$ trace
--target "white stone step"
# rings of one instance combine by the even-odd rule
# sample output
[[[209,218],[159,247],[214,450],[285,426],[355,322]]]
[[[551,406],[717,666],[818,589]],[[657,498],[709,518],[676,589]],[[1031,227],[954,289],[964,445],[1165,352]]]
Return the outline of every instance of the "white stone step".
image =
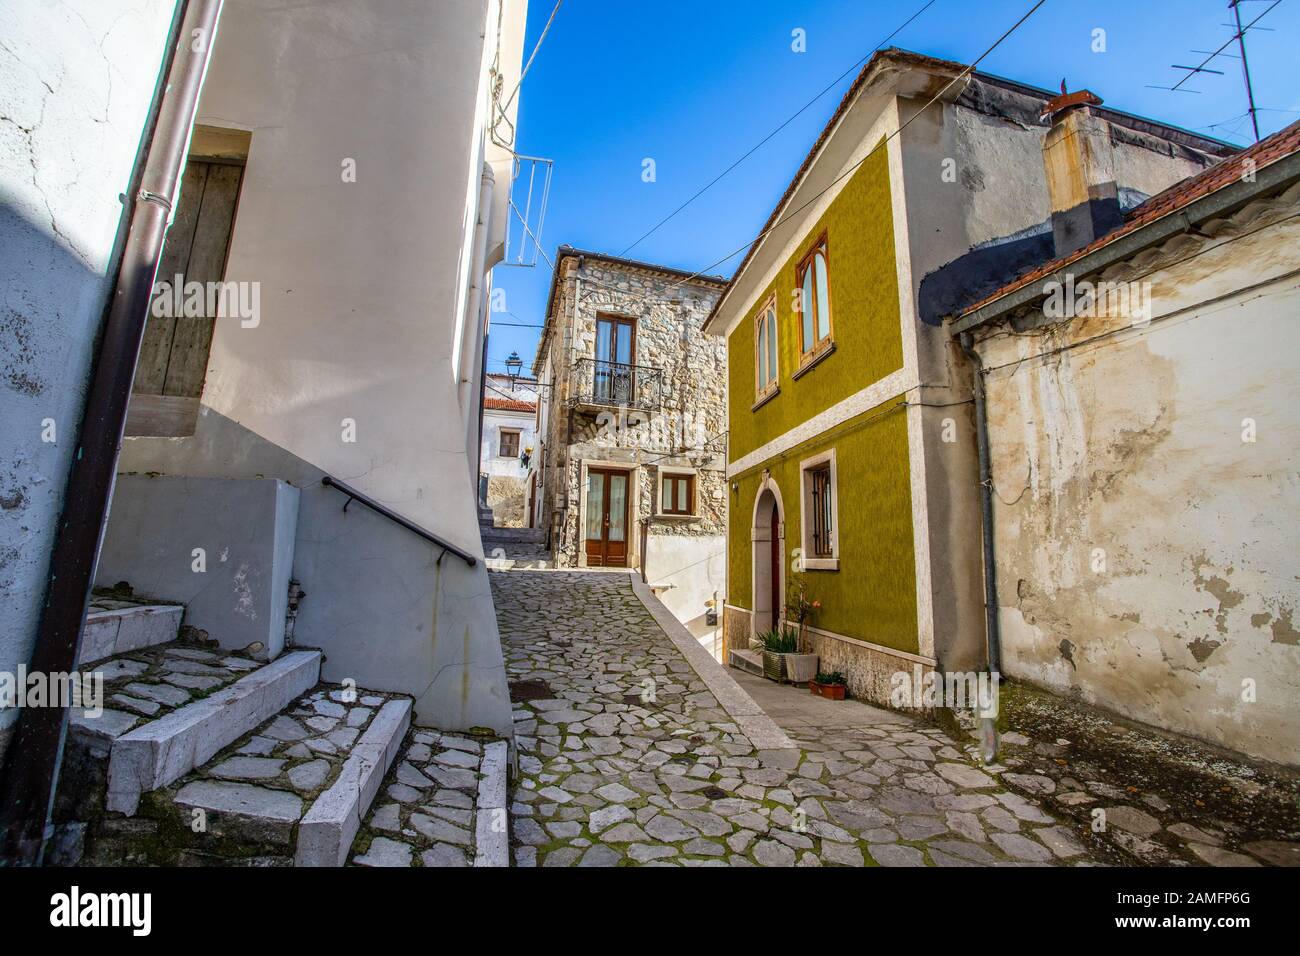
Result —
[[[507,768],[509,757],[509,745],[504,740],[485,744],[482,762],[479,768],[480,775],[475,820],[475,835],[476,851],[474,859],[474,867],[509,867],[509,840],[507,810]]]
[[[210,759],[215,753],[270,718],[318,682],[322,656],[318,650],[296,650],[286,654],[206,698],[188,704],[155,721],[117,737],[111,745],[106,806],[111,811],[134,816],[143,793],[166,786]]]
[[[93,600],[84,625],[80,657],[81,666],[86,666],[111,657],[176,640],[185,609],[182,605],[138,604],[116,601]]]
[[[294,864],[298,867],[336,867],[345,863],[353,841],[389,767],[400,749],[411,720],[411,700],[397,699],[384,704],[355,745],[332,785],[319,795],[299,824]]]

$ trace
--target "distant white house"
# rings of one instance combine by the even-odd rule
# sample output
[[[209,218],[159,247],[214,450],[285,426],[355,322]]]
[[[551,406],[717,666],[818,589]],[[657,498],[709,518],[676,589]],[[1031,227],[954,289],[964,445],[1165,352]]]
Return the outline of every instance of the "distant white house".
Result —
[[[500,527],[530,527],[532,491],[529,476],[529,463],[536,446],[538,387],[536,380],[516,378],[513,382],[508,374],[491,373],[486,376],[483,403],[483,421],[480,448],[480,471],[479,486],[480,502],[493,510],[493,525]]]

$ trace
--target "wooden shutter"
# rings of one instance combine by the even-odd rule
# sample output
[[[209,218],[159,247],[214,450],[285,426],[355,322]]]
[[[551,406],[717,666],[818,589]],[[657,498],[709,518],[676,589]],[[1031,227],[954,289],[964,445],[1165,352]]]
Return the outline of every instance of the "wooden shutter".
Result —
[[[199,317],[156,316],[151,309],[137,366],[126,434],[131,435],[192,435],[204,382],[216,316],[205,314]],[[189,160],[183,176],[181,195],[174,222],[166,237],[156,281],[173,286],[180,275],[182,283],[222,282],[244,167],[232,163]]]

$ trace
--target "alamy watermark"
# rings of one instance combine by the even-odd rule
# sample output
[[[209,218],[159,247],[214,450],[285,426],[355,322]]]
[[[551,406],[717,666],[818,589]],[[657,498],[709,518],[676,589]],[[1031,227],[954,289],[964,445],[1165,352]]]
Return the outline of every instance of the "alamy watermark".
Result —
[[[916,663],[912,671],[895,671],[891,676],[890,706],[896,709],[974,709],[980,718],[993,718],[997,716],[999,675],[991,672],[957,671],[942,673],[934,670],[924,671],[922,665]]]
[[[1112,317],[1129,319],[1132,325],[1144,325],[1152,320],[1151,282],[1075,281],[1073,274],[1067,273],[1062,281],[1054,280],[1044,284],[1042,311],[1045,317],[1053,319]]]
[[[103,712],[104,675],[101,671],[83,672],[54,672],[28,671],[25,665],[20,665],[16,672],[0,672],[0,710],[12,708],[64,707],[82,709],[87,718],[98,718]]]
[[[204,283],[193,280],[186,282],[183,275],[177,274],[170,280],[164,279],[154,283],[151,316],[158,318],[238,318],[242,328],[256,328],[260,323],[260,282],[229,281]]]

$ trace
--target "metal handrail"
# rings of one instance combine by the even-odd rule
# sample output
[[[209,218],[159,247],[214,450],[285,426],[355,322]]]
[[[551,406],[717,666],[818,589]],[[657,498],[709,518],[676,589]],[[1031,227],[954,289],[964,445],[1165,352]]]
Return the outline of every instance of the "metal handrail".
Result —
[[[348,506],[354,500],[421,537],[442,549],[437,561],[439,565],[446,553],[450,552],[462,560],[470,567],[477,565],[477,559],[473,556],[440,538],[358,491],[326,474],[322,479],[322,485],[336,488],[349,497],[342,510],[346,511]]]

